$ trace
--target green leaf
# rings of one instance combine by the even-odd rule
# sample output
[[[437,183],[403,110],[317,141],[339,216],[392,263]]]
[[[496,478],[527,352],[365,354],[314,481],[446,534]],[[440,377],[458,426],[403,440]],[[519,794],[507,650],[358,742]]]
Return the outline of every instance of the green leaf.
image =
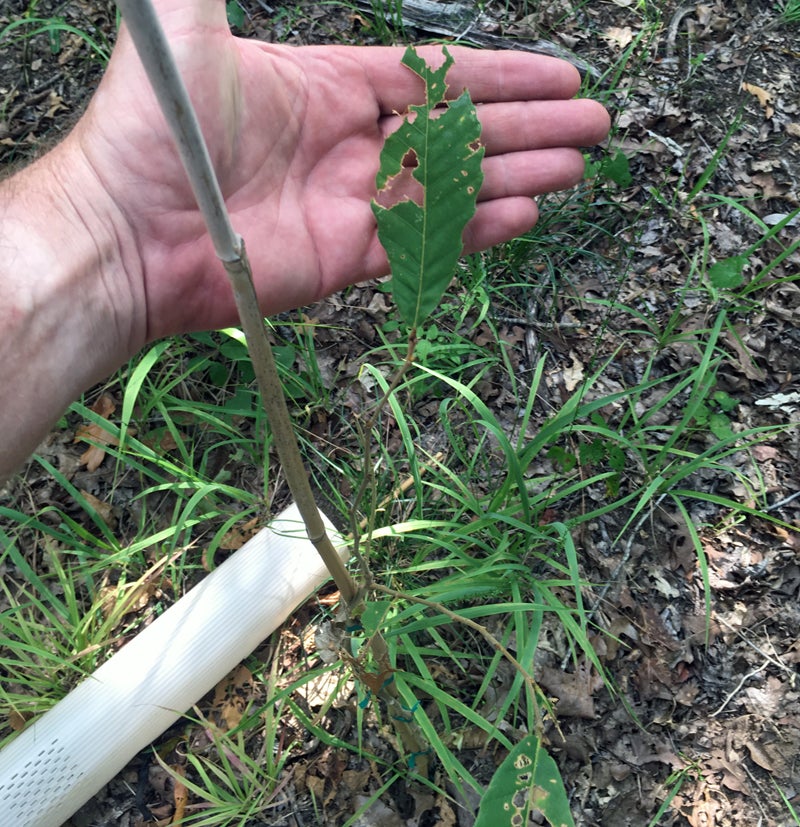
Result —
[[[574,827],[565,789],[556,764],[535,735],[529,735],[513,748],[496,772],[482,800],[475,827],[515,827],[529,824],[529,814],[538,810],[552,827]]]
[[[381,629],[384,623],[391,606],[390,601],[365,601],[363,611],[360,618],[364,631],[367,636],[371,636]]]
[[[591,443],[581,443],[579,447],[579,454],[582,465],[590,465],[598,463],[604,460],[607,455],[607,447],[605,442],[599,438],[595,437]]]
[[[226,3],[226,12],[229,25],[234,28],[243,28],[245,21],[245,15],[244,11],[235,0]]]
[[[230,370],[228,364],[221,364],[210,359],[206,366],[209,380],[214,385],[219,388],[225,387],[230,375]]]
[[[732,397],[724,391],[718,390],[712,396],[713,401],[725,412],[730,412],[739,405],[739,400]]]
[[[709,280],[714,287],[718,289],[734,289],[743,283],[743,270],[748,258],[742,255],[737,255],[717,262],[710,267],[708,271],[708,276]]]
[[[717,439],[722,440],[733,437],[733,432],[730,419],[723,413],[714,413],[709,418],[708,423],[708,427],[711,432]]]
[[[626,456],[624,451],[617,445],[608,445],[608,463],[612,470],[620,473],[625,469],[626,461]]]
[[[426,104],[411,107],[399,128],[386,139],[381,155],[376,183],[379,194],[391,199],[392,184],[399,185],[408,170],[422,190],[421,204],[404,195],[388,208],[373,200],[372,207],[378,226],[378,237],[387,253],[392,273],[391,286],[398,309],[405,322],[414,329],[435,309],[454,274],[463,247],[462,236],[465,226],[475,213],[477,198],[483,179],[481,165],[484,149],[480,144],[480,125],[474,105],[466,90],[455,100],[445,102],[447,72],[455,61],[444,47],[445,62],[437,69],[431,69],[410,46],[401,61],[424,80],[426,89]]]
[[[568,452],[560,446],[555,445],[550,447],[546,455],[556,468],[564,473],[568,473],[574,469],[577,463],[576,457],[572,454]]]
[[[707,425],[712,410],[705,404],[699,404],[695,413],[695,421],[698,425],[703,426]]]
[[[633,179],[631,174],[629,161],[626,155],[619,149],[613,157],[605,158],[600,165],[600,172],[620,187],[625,188],[631,185]]]
[[[422,361],[434,351],[435,347],[432,341],[422,338],[424,339],[418,339],[416,343],[415,354],[417,358]]]

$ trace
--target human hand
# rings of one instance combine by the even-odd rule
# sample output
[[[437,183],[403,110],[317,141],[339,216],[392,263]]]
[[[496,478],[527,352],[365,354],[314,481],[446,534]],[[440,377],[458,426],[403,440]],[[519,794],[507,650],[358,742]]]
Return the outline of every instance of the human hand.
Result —
[[[235,38],[229,33],[224,4],[218,0],[160,0],[157,7],[201,123],[235,230],[245,239],[262,310],[266,314],[306,304],[357,281],[385,274],[388,269],[370,208],[382,139],[398,125],[397,113],[423,100],[423,83],[401,64],[402,49],[369,47],[288,47]],[[173,143],[129,38],[123,31],[102,84],[73,135],[97,186],[77,195],[94,200],[92,213],[102,217],[104,201],[115,215],[122,266],[129,284],[131,327],[144,337],[133,349],[165,334],[224,326],[236,320],[235,307],[224,269],[217,260]],[[568,64],[548,57],[509,52],[485,52],[452,47],[455,64],[447,79],[455,96],[466,86],[477,104],[487,151],[477,213],[465,232],[465,250],[478,250],[528,231],[538,216],[532,196],[575,185],[583,174],[583,158],[578,148],[602,140],[609,127],[608,113],[595,101],[571,99],[580,85],[577,71]],[[428,60],[442,59],[440,48],[419,49]]]

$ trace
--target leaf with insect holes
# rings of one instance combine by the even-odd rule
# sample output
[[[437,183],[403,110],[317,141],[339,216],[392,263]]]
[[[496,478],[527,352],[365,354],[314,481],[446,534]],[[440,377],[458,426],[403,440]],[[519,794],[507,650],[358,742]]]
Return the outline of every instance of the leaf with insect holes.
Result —
[[[539,738],[534,735],[528,735],[515,746],[496,771],[482,800],[479,813],[474,827],[512,827],[529,824],[529,815],[538,811],[552,827],[574,827],[565,789],[556,763],[543,747]]]
[[[454,273],[462,250],[462,236],[465,226],[475,213],[477,198],[483,179],[481,165],[484,149],[480,144],[480,125],[475,108],[466,90],[455,100],[445,102],[447,72],[455,61],[444,47],[445,62],[437,69],[431,69],[413,48],[408,47],[401,62],[424,80],[427,98],[423,105],[411,106],[400,127],[385,140],[376,182],[379,194],[387,195],[412,164],[412,177],[422,191],[419,204],[407,196],[386,208],[373,199],[372,206],[378,226],[378,237],[387,253],[392,273],[391,287],[400,314],[413,330],[436,308]]]

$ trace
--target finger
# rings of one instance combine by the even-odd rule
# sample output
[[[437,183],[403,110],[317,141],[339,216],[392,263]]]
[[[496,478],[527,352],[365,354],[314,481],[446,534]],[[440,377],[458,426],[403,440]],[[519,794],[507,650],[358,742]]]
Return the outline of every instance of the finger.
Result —
[[[478,106],[478,112],[482,126],[482,140],[486,147],[487,156],[549,147],[589,147],[601,141],[607,136],[610,125],[610,116],[601,104],[589,99],[501,103]]]
[[[567,189],[579,183],[583,178],[585,166],[583,155],[579,150],[567,148],[549,148],[535,151],[499,155],[485,159],[483,164],[484,180],[479,197],[480,202],[519,196],[530,197],[556,191]]]
[[[479,204],[475,216],[469,223],[464,232],[464,253],[477,252],[519,236],[529,231],[537,221],[539,214],[537,205],[532,199],[524,197],[513,197],[489,201]]]
[[[482,104],[477,107],[482,129],[481,139],[485,146],[487,156],[550,147],[588,147],[602,141],[607,134],[610,126],[610,116],[601,104],[589,99],[514,102]],[[384,138],[399,127],[401,120],[398,116],[382,119],[381,128]]]
[[[552,57],[521,52],[478,50],[461,47],[447,47],[455,62],[447,77],[451,97],[457,96],[463,89],[468,88],[475,103],[525,100],[570,99],[577,93],[580,83],[579,73],[570,63]],[[421,104],[424,99],[424,86],[421,79],[401,63],[403,49],[398,47],[335,47],[333,51],[339,59],[357,61],[369,79],[381,110],[386,115],[405,111],[409,104]],[[429,46],[418,48],[418,53],[432,65],[440,65],[443,59],[441,47]]]
[[[456,97],[465,89],[469,89],[474,102],[483,103],[523,100],[570,99],[578,93],[581,81],[579,72],[572,64],[554,57],[507,50],[496,51],[475,49],[464,47],[453,47],[449,50],[454,59],[454,64],[447,77],[452,97]],[[433,45],[430,49],[432,60],[440,53],[440,47]]]
[[[509,197],[479,203],[475,215],[464,230],[463,238],[465,254],[479,251],[519,236],[529,231],[537,221],[539,214],[537,205],[530,197]],[[376,233],[364,259],[363,277],[367,279],[381,277],[389,272],[389,266],[386,254],[377,237]],[[323,280],[320,296],[328,294],[340,289],[352,281],[352,272],[339,275],[337,278]]]

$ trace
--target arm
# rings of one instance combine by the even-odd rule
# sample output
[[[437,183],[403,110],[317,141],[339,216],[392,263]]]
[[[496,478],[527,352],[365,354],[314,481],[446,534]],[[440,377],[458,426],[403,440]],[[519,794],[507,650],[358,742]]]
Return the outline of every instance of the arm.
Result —
[[[220,327],[236,321],[233,301],[223,267],[217,262],[167,130],[124,28],[108,69],[84,117],[60,146],[28,169],[0,185],[0,324],[4,334],[0,350],[0,482],[26,457],[73,398],[123,363],[148,341],[173,333]],[[245,238],[264,314],[310,303],[351,283],[384,274],[388,269],[370,208],[382,140],[398,124],[395,113],[422,99],[422,83],[400,64],[402,49],[333,46],[293,48],[236,39],[229,33],[223,4],[214,0],[160,0],[159,11],[195,105],[236,230]],[[566,63],[538,55],[451,49],[456,62],[449,80],[454,93],[468,86],[479,109],[487,151],[478,210],[465,235],[465,249],[478,250],[523,233],[537,221],[536,194],[577,184],[583,173],[581,147],[602,140],[609,125],[607,112],[593,101],[571,99],[580,85],[577,72]]]
[[[0,186],[0,411],[0,486],[34,449],[61,413],[81,392],[116,369],[144,341],[142,328],[130,310],[137,301],[130,286],[137,282],[123,273],[121,217],[108,207],[106,199],[74,197],[78,193],[88,193],[92,175],[65,143]]]

